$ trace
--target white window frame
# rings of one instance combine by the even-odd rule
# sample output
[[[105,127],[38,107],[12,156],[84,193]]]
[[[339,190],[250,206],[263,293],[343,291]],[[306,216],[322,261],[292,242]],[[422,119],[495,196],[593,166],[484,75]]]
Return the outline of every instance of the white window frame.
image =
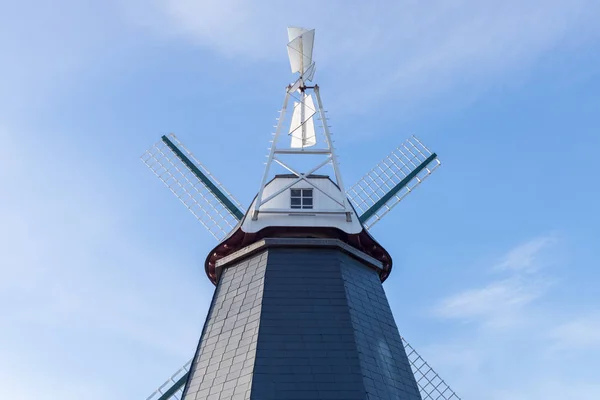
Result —
[[[314,209],[314,192],[313,188],[290,188],[290,208],[294,210]],[[300,199],[300,204],[293,204],[293,199]],[[295,193],[299,191],[299,196]]]

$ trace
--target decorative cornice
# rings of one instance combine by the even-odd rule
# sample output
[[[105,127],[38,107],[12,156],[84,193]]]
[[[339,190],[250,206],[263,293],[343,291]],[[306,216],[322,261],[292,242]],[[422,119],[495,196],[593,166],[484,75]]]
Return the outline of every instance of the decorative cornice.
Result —
[[[264,238],[216,261],[216,272],[218,277],[222,269],[226,267],[231,263],[239,261],[267,248],[279,247],[280,248],[336,248],[372,268],[379,270],[383,270],[383,264],[378,260],[362,252],[338,239],[320,238]]]

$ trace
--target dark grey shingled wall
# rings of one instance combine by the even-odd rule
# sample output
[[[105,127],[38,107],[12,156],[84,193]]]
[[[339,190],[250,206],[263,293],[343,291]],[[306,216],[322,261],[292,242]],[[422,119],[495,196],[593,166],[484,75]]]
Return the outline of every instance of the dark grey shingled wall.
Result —
[[[379,277],[375,271],[366,267],[357,260],[341,254],[342,259],[342,276],[344,281],[356,344],[359,355],[365,388],[368,394],[368,400],[386,400],[390,399],[407,400],[420,400],[421,397],[397,327]]]
[[[264,400],[313,399],[324,399],[357,400],[365,398],[358,352],[354,340],[353,329],[341,272],[340,257],[348,257],[336,249],[276,249],[269,249],[261,320],[251,398]]]
[[[193,362],[183,398],[185,400],[213,400],[226,399],[245,400],[250,398],[250,391],[258,333],[267,252],[264,252],[239,262],[223,271],[209,311],[198,349]]]
[[[350,400],[421,400],[409,363],[377,273],[337,248],[285,248],[273,247],[240,262],[234,262],[224,269],[209,314],[199,349],[193,364],[184,399],[233,400],[323,400],[327,399]]]

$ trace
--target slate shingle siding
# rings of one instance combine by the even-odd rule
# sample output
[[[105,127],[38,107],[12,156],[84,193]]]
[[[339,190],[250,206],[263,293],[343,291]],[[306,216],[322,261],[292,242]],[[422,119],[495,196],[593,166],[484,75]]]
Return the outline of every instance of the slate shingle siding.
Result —
[[[191,368],[183,400],[221,400],[249,400],[258,333],[264,277],[268,253],[264,252],[237,263],[223,271],[213,299],[205,325],[198,350]]]
[[[365,399],[358,354],[354,340],[353,332],[340,265],[339,251],[335,249],[289,249],[271,248],[269,252],[265,283],[252,393],[252,400],[285,400],[338,399],[342,400]]]
[[[347,299],[351,317],[356,345],[358,350],[365,388],[368,394],[367,400],[421,400],[417,384],[411,369],[398,329],[396,325],[382,285],[376,272],[350,257],[345,257],[342,266],[342,274],[345,284]]]
[[[337,248],[284,248],[273,247],[224,268],[209,313],[184,395],[184,400],[334,400],[421,400],[399,334],[377,273]]]

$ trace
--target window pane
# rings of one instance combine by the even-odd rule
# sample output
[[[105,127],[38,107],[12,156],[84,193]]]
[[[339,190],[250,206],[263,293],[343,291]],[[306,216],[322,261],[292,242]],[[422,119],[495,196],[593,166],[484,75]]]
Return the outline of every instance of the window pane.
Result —
[[[290,189],[290,207],[293,209],[313,209],[313,189]]]

